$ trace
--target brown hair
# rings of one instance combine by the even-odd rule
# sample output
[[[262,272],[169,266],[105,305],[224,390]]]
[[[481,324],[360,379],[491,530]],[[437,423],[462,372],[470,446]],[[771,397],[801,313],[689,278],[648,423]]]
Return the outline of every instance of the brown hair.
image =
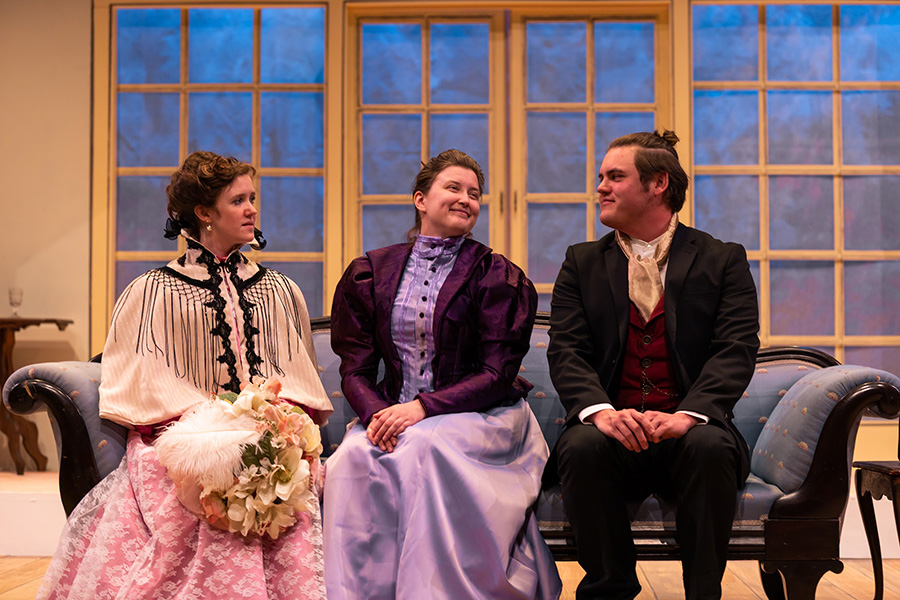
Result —
[[[209,151],[196,151],[189,155],[178,170],[172,174],[170,184],[165,188],[168,199],[167,212],[172,220],[177,222],[195,238],[199,235],[199,226],[194,210],[196,206],[201,205],[209,208],[213,207],[220,193],[241,175],[255,175],[256,171],[254,167],[233,157],[224,157]]]
[[[483,172],[475,160],[460,150],[454,149],[448,149],[433,157],[426,163],[422,163],[422,167],[414,180],[412,190],[413,197],[417,191],[425,194],[429,192],[439,174],[446,169],[453,166],[457,166],[468,169],[474,172],[478,181],[479,197],[483,194],[484,178]],[[415,213],[415,224],[407,233],[407,240],[413,242],[421,229],[421,215],[418,209],[414,207]]]
[[[639,174],[641,182],[645,184],[654,176],[661,172],[667,173],[669,181],[667,193],[664,199],[672,211],[677,213],[684,204],[689,181],[686,173],[680,164],[674,145],[680,140],[672,130],[665,130],[661,135],[658,131],[634,133],[617,138],[610,143],[608,149],[619,147],[635,147],[635,166]]]

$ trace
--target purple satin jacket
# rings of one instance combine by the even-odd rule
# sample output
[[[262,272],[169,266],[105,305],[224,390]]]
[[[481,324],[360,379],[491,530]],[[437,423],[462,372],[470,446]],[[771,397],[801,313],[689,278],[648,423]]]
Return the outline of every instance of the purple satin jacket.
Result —
[[[533,386],[518,375],[522,360],[528,350],[537,306],[537,295],[532,283],[515,264],[478,242],[466,239],[460,249],[455,265],[440,290],[434,312],[435,359],[432,363],[434,391],[418,394],[428,416],[456,412],[480,411],[524,397]],[[391,310],[413,244],[398,244],[369,252],[350,263],[336,289],[331,314],[331,347],[341,359],[342,392],[363,423],[367,424],[374,413],[398,401],[402,384],[401,365],[391,334]],[[385,378],[376,382],[379,364],[383,359],[385,366]]]

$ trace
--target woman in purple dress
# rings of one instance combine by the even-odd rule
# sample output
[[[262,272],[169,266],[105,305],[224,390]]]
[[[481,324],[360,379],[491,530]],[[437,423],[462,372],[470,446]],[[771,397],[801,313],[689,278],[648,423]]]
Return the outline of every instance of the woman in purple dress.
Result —
[[[417,220],[408,242],[372,251],[350,263],[336,290],[332,312],[332,346],[341,359],[342,391],[359,418],[327,464],[324,507],[326,586],[329,599],[506,599],[557,598],[562,590],[555,565],[529,509],[537,498],[548,448],[525,398],[531,385],[517,374],[528,348],[538,299],[533,285],[516,265],[468,236],[478,218],[484,178],[478,163],[459,150],[448,150],[431,159],[421,170],[412,188]],[[378,381],[379,363],[384,363],[384,378]]]

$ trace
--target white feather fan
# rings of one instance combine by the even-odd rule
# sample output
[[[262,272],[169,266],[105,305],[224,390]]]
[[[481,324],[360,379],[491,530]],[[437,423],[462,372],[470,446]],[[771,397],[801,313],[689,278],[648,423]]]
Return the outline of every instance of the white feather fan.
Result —
[[[154,444],[161,464],[167,468],[170,476],[176,483],[190,481],[220,490],[228,489],[232,485],[234,478],[243,468],[241,457],[244,447],[258,443],[261,434],[256,428],[256,421],[247,414],[236,417],[223,411],[214,404],[219,400],[202,403],[164,430]]]

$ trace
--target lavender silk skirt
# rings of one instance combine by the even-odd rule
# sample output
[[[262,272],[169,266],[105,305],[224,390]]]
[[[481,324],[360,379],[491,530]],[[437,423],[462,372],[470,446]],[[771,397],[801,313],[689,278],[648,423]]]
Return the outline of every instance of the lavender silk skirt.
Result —
[[[326,589],[329,600],[373,600],[558,599],[562,589],[555,563],[529,510],[539,493],[541,475],[549,453],[537,422],[524,399],[513,406],[498,407],[488,411],[440,415],[423,420],[402,433],[394,453],[384,453],[367,441],[364,428],[358,424],[350,429],[335,454],[327,462],[323,508]]]

